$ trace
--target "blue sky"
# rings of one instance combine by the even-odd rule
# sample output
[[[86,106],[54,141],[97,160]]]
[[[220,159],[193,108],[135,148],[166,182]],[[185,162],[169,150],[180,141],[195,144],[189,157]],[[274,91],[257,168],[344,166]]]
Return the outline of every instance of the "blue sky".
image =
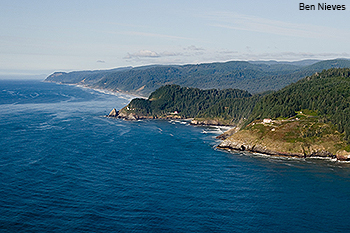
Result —
[[[236,0],[194,1],[190,0],[164,1],[136,1],[132,0],[122,1],[115,0],[81,1],[71,0],[67,1],[39,0],[24,1],[14,0],[1,0],[0,5],[0,75],[17,74],[49,74],[55,71],[106,69],[127,66],[138,66],[152,64],[181,64],[236,60],[267,60],[290,61],[310,59],[350,58],[350,3],[346,0],[329,0],[326,4],[344,4],[348,8],[344,11],[302,11],[298,9],[300,1],[260,0]],[[305,4],[318,4],[316,0],[310,0]]]

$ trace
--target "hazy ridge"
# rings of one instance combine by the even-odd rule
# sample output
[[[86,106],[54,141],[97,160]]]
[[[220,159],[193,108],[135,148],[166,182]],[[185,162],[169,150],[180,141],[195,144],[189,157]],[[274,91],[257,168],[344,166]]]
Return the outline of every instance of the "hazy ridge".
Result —
[[[129,93],[147,97],[158,88],[164,85],[171,84],[176,84],[182,86],[199,88],[204,89],[221,89],[232,88],[245,90],[253,94],[271,90],[278,90],[288,85],[316,72],[335,67],[350,67],[350,61],[345,59],[330,60],[317,62],[313,61],[305,61],[285,63],[286,62],[257,62],[233,61],[222,63],[210,63],[194,65],[160,65],[137,67],[133,68],[129,67],[106,70],[63,72],[56,72],[47,77],[44,81],[68,84],[76,84],[85,85],[91,87]]]

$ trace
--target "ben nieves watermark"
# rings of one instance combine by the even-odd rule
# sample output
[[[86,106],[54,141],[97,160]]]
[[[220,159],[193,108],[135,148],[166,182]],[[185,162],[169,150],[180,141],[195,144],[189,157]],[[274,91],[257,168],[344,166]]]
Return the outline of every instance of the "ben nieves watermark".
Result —
[[[299,10],[316,10],[333,11],[341,11],[346,10],[346,5],[334,4],[320,3],[316,4],[318,5],[312,4],[299,3]]]

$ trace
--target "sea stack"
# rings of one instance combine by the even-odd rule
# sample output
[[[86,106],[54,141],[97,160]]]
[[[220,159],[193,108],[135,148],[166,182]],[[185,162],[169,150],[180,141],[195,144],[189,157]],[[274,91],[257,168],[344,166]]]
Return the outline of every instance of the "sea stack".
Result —
[[[118,116],[118,112],[114,107],[111,112],[106,116],[109,117],[117,117]]]

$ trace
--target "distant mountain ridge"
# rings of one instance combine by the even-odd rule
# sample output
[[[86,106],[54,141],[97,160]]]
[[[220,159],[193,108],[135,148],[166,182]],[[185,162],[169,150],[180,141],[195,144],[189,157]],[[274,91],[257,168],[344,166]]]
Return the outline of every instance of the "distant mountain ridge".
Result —
[[[45,81],[67,84],[79,84],[94,88],[104,89],[112,91],[129,93],[147,97],[158,88],[164,85],[171,84],[176,84],[182,86],[204,89],[221,89],[232,88],[245,90],[251,93],[259,93],[270,90],[278,90],[288,85],[316,72],[320,72],[324,69],[350,67],[350,60],[341,59],[321,61],[309,60],[295,62],[277,62],[273,61],[261,62],[232,61],[221,63],[207,63],[195,65],[157,65],[137,67],[127,67],[108,70],[84,71],[76,71],[67,73],[63,72],[56,72],[46,78]]]
[[[322,61],[320,60],[307,59],[307,60],[294,61],[290,62],[286,61],[277,61],[273,60],[265,61],[249,61],[250,63],[255,64],[264,64],[268,65],[277,64],[287,64],[299,66],[307,66],[312,65],[316,63]]]

